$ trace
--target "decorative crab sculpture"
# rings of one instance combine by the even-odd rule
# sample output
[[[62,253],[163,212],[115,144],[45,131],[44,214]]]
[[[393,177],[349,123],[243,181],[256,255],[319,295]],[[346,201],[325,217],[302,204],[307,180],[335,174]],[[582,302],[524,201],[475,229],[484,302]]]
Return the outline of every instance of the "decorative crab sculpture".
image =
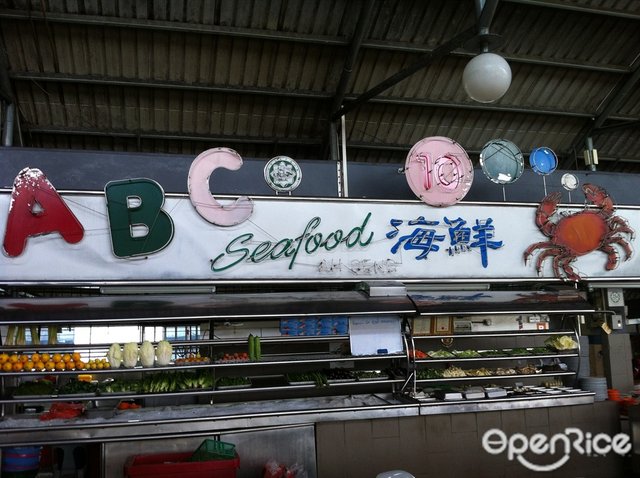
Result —
[[[541,232],[551,239],[530,245],[524,253],[524,260],[526,265],[536,250],[542,249],[536,260],[536,273],[541,274],[544,261],[548,258],[552,258],[552,266],[555,277],[578,282],[581,278],[571,264],[580,257],[598,249],[607,255],[606,270],[614,270],[620,262],[620,256],[615,246],[616,243],[625,253],[624,261],[631,258],[633,251],[627,239],[633,240],[636,235],[625,219],[615,215],[613,200],[604,189],[596,185],[585,183],[582,187],[586,200],[596,206],[573,213],[558,213],[557,207],[561,197],[561,192],[555,192],[546,196],[537,209],[535,221]]]

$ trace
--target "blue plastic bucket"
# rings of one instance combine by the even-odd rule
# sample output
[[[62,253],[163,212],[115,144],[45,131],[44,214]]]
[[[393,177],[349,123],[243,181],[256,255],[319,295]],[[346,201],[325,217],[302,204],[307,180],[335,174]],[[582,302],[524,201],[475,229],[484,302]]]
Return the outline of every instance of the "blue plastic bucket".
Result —
[[[20,447],[2,448],[2,472],[18,472],[23,471],[38,470],[39,467],[41,447],[37,446],[38,447]]]

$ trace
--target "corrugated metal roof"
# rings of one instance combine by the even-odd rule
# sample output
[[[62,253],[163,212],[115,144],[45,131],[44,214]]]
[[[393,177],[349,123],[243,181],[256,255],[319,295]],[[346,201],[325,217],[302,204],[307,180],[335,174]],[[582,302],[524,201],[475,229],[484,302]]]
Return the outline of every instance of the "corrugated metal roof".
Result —
[[[211,146],[229,146],[245,157],[265,157],[283,153],[298,159],[328,159],[330,123],[340,94],[341,77],[347,81],[343,104],[348,104],[392,76],[408,68],[477,21],[474,0],[407,1],[289,0],[134,1],[80,0],[74,2],[5,0],[0,2],[1,41],[6,54],[9,87],[19,109],[19,136],[14,143],[34,147],[112,150],[195,154]],[[498,2],[490,31],[501,36],[502,43],[496,51],[509,60],[514,78],[508,93],[494,104],[480,104],[468,98],[462,86],[462,71],[476,50],[462,44],[345,114],[348,161],[402,162],[414,142],[428,136],[450,136],[466,148],[475,162],[482,146],[491,139],[509,138],[525,153],[542,144],[555,150],[566,168],[581,167],[585,136],[590,134],[601,158],[598,170],[634,171],[634,162],[640,162],[640,93],[637,86],[640,75],[640,2],[620,0],[505,0]]]

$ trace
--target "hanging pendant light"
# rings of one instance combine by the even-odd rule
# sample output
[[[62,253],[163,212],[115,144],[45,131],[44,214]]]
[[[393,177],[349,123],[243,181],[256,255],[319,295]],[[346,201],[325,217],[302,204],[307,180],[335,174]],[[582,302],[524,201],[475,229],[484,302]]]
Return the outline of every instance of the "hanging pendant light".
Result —
[[[466,66],[463,73],[463,86],[469,97],[478,102],[485,103],[490,103],[498,100],[506,93],[511,83],[512,76],[510,66],[504,58],[494,53],[484,52],[471,59]]]

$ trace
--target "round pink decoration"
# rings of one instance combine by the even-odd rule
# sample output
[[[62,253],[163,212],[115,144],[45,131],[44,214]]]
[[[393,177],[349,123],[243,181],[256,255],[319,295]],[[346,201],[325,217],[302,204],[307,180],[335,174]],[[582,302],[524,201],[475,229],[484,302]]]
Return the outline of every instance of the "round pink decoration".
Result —
[[[432,206],[441,207],[452,205],[460,201],[468,192],[473,181],[474,172],[472,163],[464,149],[455,141],[446,137],[427,137],[416,143],[409,152],[405,165],[405,174],[409,186],[416,196],[425,203]]]

